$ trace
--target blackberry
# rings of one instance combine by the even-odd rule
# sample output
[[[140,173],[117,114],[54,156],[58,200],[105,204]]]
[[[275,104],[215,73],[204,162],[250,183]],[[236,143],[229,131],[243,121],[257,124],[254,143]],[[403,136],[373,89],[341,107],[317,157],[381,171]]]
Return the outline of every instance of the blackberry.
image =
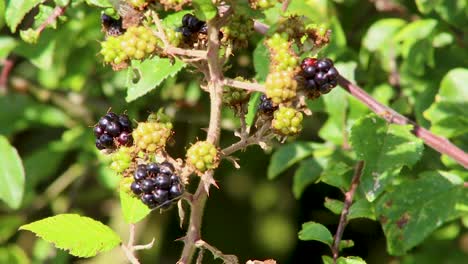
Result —
[[[302,123],[303,117],[302,113],[298,111],[293,108],[285,107],[281,107],[276,111],[274,113],[274,117],[272,122],[272,126],[276,133],[285,136],[299,134],[302,129]]]
[[[208,170],[216,168],[218,164],[218,155],[217,150],[215,146],[209,142],[205,141],[198,141],[187,150],[186,156],[188,164],[192,166],[200,173],[202,173]]]
[[[274,111],[278,109],[278,106],[275,106],[271,100],[264,94],[263,93],[260,97],[260,103],[257,110],[264,114],[269,115],[271,115]]]
[[[336,87],[338,80],[339,73],[338,73],[337,69],[333,66],[333,62],[327,58],[321,59],[309,58],[305,58],[301,64],[302,74],[306,80],[304,86],[306,90],[312,97],[316,97],[315,94],[325,94],[331,91],[332,88]]]
[[[101,22],[103,31],[105,32],[107,36],[117,36],[122,35],[125,31],[126,30],[122,28],[122,19],[116,19],[104,13],[101,16]]]
[[[96,147],[101,150],[104,149],[115,149],[120,146],[132,146],[133,140],[131,133],[133,129],[130,121],[127,115],[118,115],[112,112],[109,112],[104,116],[100,118],[98,122],[95,126],[93,130],[96,137]]]
[[[142,164],[138,165],[134,175],[134,182],[129,186],[135,196],[139,197],[143,203],[150,208],[154,208],[158,207],[165,208],[169,207],[172,203],[180,198],[184,191],[184,187],[181,183],[180,178],[175,172],[174,166],[168,162],[161,163],[151,163],[144,165]],[[161,173],[161,171],[165,171],[167,173]]]
[[[198,18],[191,14],[185,14],[182,19],[182,26],[176,31],[178,31],[186,38],[188,38],[195,34],[201,33],[203,34],[207,34],[207,25],[205,21],[202,21],[198,19]]]
[[[246,90],[244,90],[227,86],[225,86],[223,92],[223,96],[222,100],[224,104],[230,106],[234,106],[232,107],[238,106],[248,101],[250,96],[249,95]]]

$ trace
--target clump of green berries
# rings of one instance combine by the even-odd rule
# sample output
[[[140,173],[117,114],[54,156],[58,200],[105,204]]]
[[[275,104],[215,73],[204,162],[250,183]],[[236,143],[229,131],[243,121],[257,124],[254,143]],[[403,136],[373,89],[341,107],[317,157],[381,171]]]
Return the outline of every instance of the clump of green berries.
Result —
[[[234,48],[244,48],[248,46],[248,38],[254,31],[254,23],[252,19],[244,15],[234,15],[231,21],[226,26],[221,28],[223,38],[220,40],[224,42],[232,41]]]
[[[143,151],[152,152],[159,150],[164,148],[168,139],[169,139],[172,134],[172,124],[169,122],[164,123],[162,122],[141,122],[133,132],[133,136],[136,147]]]
[[[114,36],[108,37],[105,41],[101,43],[101,54],[104,58],[104,62],[108,63],[119,64],[131,59],[141,60],[147,57],[155,51],[161,42],[153,33],[151,29],[143,26],[137,26],[135,27],[129,27],[125,33],[119,36]]]
[[[293,99],[296,95],[297,85],[297,81],[294,79],[295,73],[291,71],[281,71],[277,72],[271,72],[267,77],[265,84],[265,92],[267,97],[271,99],[272,102],[276,105]]]
[[[194,144],[187,150],[186,157],[186,161],[189,165],[194,167],[198,172],[202,173],[208,170],[217,168],[218,162],[218,153],[216,147],[212,143],[205,141],[199,141]]]
[[[273,113],[274,117],[272,121],[272,126],[275,132],[279,134],[284,136],[293,135],[300,133],[302,129],[302,125],[303,115],[302,113],[293,108],[287,107],[278,107],[280,108]]]
[[[227,86],[225,86],[223,92],[223,103],[226,105],[231,106],[235,106],[240,105],[248,101],[250,96],[248,92],[245,90],[240,89]]]
[[[271,37],[266,40],[266,44],[270,51],[271,64],[270,71],[298,71],[299,59],[294,52],[291,47],[291,43],[288,39],[288,34],[284,33],[282,34],[276,33]]]
[[[111,159],[112,161],[109,167],[117,173],[121,173],[123,172],[130,167],[131,164],[133,159],[134,147],[120,147],[116,152],[112,154]]]

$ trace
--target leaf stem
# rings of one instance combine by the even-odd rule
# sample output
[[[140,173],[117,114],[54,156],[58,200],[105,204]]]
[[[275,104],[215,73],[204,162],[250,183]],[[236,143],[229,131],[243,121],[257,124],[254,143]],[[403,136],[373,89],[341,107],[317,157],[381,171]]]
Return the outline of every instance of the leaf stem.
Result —
[[[69,4],[68,4],[64,6],[56,6],[52,12],[43,23],[39,26],[37,30],[36,30],[38,34],[42,33],[43,30],[49,25],[55,22],[57,18],[64,14]]]
[[[336,264],[336,260],[338,259],[340,249],[339,247],[344,230],[347,223],[347,216],[349,212],[349,208],[351,207],[353,200],[354,195],[357,188],[359,184],[363,169],[364,165],[364,161],[359,161],[356,166],[349,191],[345,193],[345,197],[344,206],[342,210],[339,223],[334,239],[332,247],[332,252],[333,256],[334,264]]]

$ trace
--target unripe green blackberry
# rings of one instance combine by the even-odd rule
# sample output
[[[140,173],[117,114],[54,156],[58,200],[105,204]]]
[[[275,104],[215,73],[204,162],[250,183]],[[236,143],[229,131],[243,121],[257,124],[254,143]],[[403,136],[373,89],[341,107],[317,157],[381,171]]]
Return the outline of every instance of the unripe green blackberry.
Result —
[[[172,124],[168,123],[150,122],[140,122],[138,126],[133,132],[134,141],[137,148],[149,152],[153,152],[158,150],[164,148],[168,139],[172,134]]]
[[[165,33],[169,42],[172,46],[178,47],[183,39],[183,37],[182,33],[172,29],[166,28],[165,31]]]
[[[285,107],[281,107],[274,112],[274,117],[272,122],[272,126],[276,133],[285,136],[290,135],[294,135],[300,133],[302,129],[303,114],[293,108]]]
[[[112,157],[111,156],[112,161],[109,167],[117,173],[121,173],[123,172],[130,167],[133,158],[132,158],[134,150],[134,148],[132,147],[120,147],[114,154],[113,152]]]
[[[278,22],[278,26],[276,30],[276,31],[286,35],[290,38],[288,39],[295,39],[296,43],[300,44],[301,43],[300,39],[306,32],[306,27],[302,18],[296,15],[292,16],[288,16],[290,17],[283,18]]]
[[[227,86],[225,86],[223,92],[223,102],[225,105],[232,106],[240,105],[243,103],[247,102],[249,99],[249,95],[246,90],[244,90]]]
[[[226,26],[221,28],[223,38],[220,40],[223,42],[232,41],[234,48],[244,48],[248,46],[248,38],[254,31],[254,23],[252,19],[244,15],[234,15],[232,19]]]
[[[186,163],[194,167],[198,172],[202,173],[208,170],[216,168],[218,165],[218,155],[216,147],[212,144],[206,141],[198,141],[187,150],[186,157]]]
[[[271,98],[272,102],[276,105],[293,99],[296,95],[297,86],[297,82],[294,78],[295,74],[291,71],[282,71],[278,72],[271,72],[267,77],[265,84],[265,93],[268,98]]]
[[[109,63],[119,64],[126,61],[128,58],[127,54],[124,52],[121,46],[121,36],[109,36],[105,41],[101,42],[101,49],[100,53],[104,58],[104,62]]]
[[[272,37],[266,40],[266,45],[269,47],[271,60],[270,67],[270,71],[297,71],[298,69],[299,59],[292,49],[291,47],[291,43],[288,39],[287,34],[283,34],[275,33]]]
[[[149,1],[143,0],[126,0],[127,4],[128,3],[135,8],[142,9],[147,5]]]
[[[153,33],[151,29],[143,26],[139,26],[137,27],[129,27],[126,32],[126,33],[120,36],[121,40],[120,44],[121,48],[130,59],[135,59],[139,60],[143,59],[155,51],[159,44],[160,47],[160,41]]]

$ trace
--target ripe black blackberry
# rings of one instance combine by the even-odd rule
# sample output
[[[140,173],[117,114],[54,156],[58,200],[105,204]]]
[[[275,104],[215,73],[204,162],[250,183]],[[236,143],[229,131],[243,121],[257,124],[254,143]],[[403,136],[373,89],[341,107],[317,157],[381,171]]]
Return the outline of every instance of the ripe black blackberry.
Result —
[[[108,15],[103,13],[101,16],[101,22],[103,30],[106,34],[108,36],[117,36],[121,35],[126,32],[125,31],[122,26],[122,19],[115,19],[112,17]]]
[[[269,115],[273,114],[274,111],[278,109],[278,106],[275,106],[271,100],[264,94],[262,94],[260,98],[260,103],[257,110],[264,114]]]
[[[141,201],[151,209],[159,207],[163,208],[167,208],[181,197],[184,191],[184,188],[179,176],[175,172],[175,170],[172,164],[168,162],[159,163],[140,164],[135,171],[134,176],[134,181],[130,187],[133,193],[142,200]]]
[[[126,146],[131,146],[133,142],[133,138],[131,134],[133,130],[131,122],[126,114],[121,114],[123,115],[118,115],[112,112],[108,112],[105,116],[101,117],[97,124],[94,128],[94,133],[96,137],[96,147],[101,150],[104,149],[114,149],[121,145]]]
[[[207,34],[207,25],[205,21],[202,21],[198,19],[198,18],[191,14],[187,14],[183,16],[182,21],[182,25],[183,26],[178,29],[182,34],[185,37],[189,37],[193,35],[191,34],[199,34],[197,33]]]
[[[339,74],[337,70],[333,65],[333,63],[330,59],[326,58],[322,59],[309,58],[305,58],[301,64],[302,74],[305,79],[305,89],[308,91],[313,92],[317,91],[323,94],[330,92],[332,88],[336,87],[337,83],[337,79]]]

